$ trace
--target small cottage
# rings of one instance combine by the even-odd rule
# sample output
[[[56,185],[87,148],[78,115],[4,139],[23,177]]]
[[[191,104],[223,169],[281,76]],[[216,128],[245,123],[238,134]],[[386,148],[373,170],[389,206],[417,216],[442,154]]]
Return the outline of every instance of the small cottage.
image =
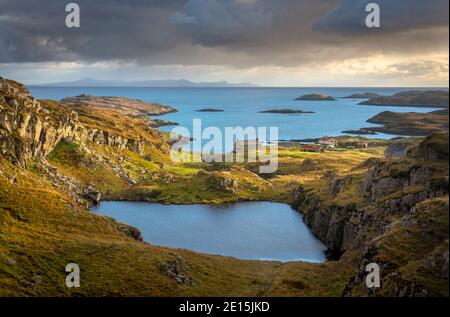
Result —
[[[328,137],[323,137],[319,139],[319,144],[328,148],[335,148],[337,146],[338,140],[336,138]]]

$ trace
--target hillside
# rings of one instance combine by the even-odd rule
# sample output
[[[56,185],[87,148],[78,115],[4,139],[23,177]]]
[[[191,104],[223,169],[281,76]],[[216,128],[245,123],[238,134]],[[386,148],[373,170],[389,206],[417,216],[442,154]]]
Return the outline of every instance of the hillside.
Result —
[[[387,111],[382,112],[367,120],[367,122],[381,125],[382,126],[367,127],[354,131],[343,131],[343,133],[358,134],[370,134],[383,133],[399,135],[414,136],[426,136],[432,133],[448,133],[449,129],[448,109],[443,109],[426,113],[408,112],[406,113]]]
[[[356,171],[344,176],[336,176],[331,174],[323,179],[315,188],[299,187],[295,193],[296,207],[305,214],[305,219],[312,229],[329,247],[332,257],[339,259],[355,256],[360,266],[345,288],[344,295],[371,295],[364,285],[365,265],[374,262],[380,264],[384,285],[378,295],[395,296],[435,296],[448,294],[448,134],[436,134],[429,137],[417,146],[411,148],[406,158],[374,160],[366,163],[362,174]]]
[[[408,158],[386,159],[383,154],[390,141],[376,141],[367,149],[342,149],[320,153],[301,152],[298,147],[281,147],[279,151],[279,169],[272,175],[257,175],[258,163],[224,164],[191,163],[175,164],[169,158],[169,136],[149,126],[152,121],[144,116],[134,116],[132,110],[110,107],[34,99],[25,87],[17,82],[0,78],[0,296],[325,296],[350,296],[373,295],[364,288],[361,269],[366,261],[375,261],[382,266],[383,285],[377,295],[413,296],[418,295],[448,296],[448,134],[436,134],[419,143],[413,139]],[[215,204],[246,200],[268,200],[290,203],[302,213],[312,230],[329,248],[330,261],[323,264],[246,261],[220,256],[205,255],[185,250],[157,247],[140,241],[139,230],[89,212],[88,207],[102,199],[140,200],[167,203],[204,203]],[[64,266],[70,262],[79,263],[82,273],[82,288],[66,289]]]
[[[412,90],[414,91],[406,91],[397,93],[391,96],[383,96],[372,98],[366,101],[361,102],[360,105],[388,106],[420,107],[421,107],[449,108],[449,92],[447,91],[436,90],[420,91]]]

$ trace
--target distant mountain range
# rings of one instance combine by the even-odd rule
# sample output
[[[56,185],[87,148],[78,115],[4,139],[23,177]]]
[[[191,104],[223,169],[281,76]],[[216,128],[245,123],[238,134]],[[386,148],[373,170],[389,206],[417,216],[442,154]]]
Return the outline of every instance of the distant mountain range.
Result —
[[[211,87],[215,88],[226,87],[226,88],[233,87],[257,87],[259,86],[249,83],[229,83],[225,81],[217,82],[193,82],[185,79],[175,80],[170,79],[166,80],[156,80],[134,81],[126,81],[104,80],[90,78],[80,79],[81,80],[41,84],[36,86],[70,87],[199,87],[206,88]]]

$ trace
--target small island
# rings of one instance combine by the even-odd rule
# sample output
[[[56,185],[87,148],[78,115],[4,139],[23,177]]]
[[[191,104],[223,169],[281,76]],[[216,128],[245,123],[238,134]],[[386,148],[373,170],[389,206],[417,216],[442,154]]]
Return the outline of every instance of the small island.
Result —
[[[199,112],[224,112],[224,110],[222,109],[206,108],[197,110],[195,111]]]
[[[295,100],[308,101],[336,101],[336,98],[322,94],[307,94],[300,97],[295,99]]]
[[[364,93],[356,93],[342,98],[347,99],[368,99],[382,97],[382,96],[376,93],[368,92]]]
[[[449,92],[444,90],[431,90],[425,91],[414,90],[410,91],[406,91],[397,93],[391,96],[384,96],[380,97],[372,98],[366,101],[359,103],[360,105],[379,106],[413,107],[448,108],[449,106]]]
[[[316,113],[312,111],[308,111],[289,109],[272,109],[270,110],[261,111],[258,113],[264,113],[283,114],[309,114]]]

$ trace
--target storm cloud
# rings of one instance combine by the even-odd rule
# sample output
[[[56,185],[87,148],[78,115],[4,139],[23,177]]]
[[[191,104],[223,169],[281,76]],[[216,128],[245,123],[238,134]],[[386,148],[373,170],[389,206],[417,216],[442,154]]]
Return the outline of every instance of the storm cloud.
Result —
[[[403,0],[399,1],[385,0],[380,0],[376,1],[370,0],[362,0],[358,1],[352,0],[343,0],[337,7],[326,14],[317,21],[314,26],[319,31],[324,31],[332,33],[347,34],[353,36],[357,34],[364,35],[368,34],[368,30],[365,26],[365,20],[366,16],[360,13],[365,11],[366,5],[374,2],[378,4],[382,13],[382,27],[379,32],[393,33],[395,32],[417,30],[431,28],[448,27],[449,19],[449,0]]]
[[[212,65],[236,68],[248,68],[261,66],[296,67],[371,56],[375,54],[391,55],[408,54],[429,54],[448,55],[448,0],[378,0],[381,10],[382,27],[378,29],[369,29],[364,25],[366,0],[157,0],[95,0],[76,0],[81,9],[81,27],[69,29],[64,24],[66,15],[65,6],[71,1],[37,0],[1,0],[0,5],[0,64],[22,63],[76,62],[81,63],[114,62],[133,63],[144,66],[173,65]],[[411,65],[424,61],[410,61]]]

